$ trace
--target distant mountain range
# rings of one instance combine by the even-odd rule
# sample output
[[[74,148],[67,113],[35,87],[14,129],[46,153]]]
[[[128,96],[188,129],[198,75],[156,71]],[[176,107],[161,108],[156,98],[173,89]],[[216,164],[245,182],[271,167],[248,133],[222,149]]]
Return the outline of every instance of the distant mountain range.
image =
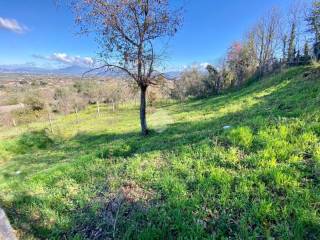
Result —
[[[82,76],[82,75],[92,69],[90,69],[90,68],[78,66],[73,66],[57,69],[50,69],[35,67],[28,66],[14,65],[0,65],[0,73],[23,74],[34,74],[57,75],[78,76]],[[101,72],[103,73],[96,72],[92,72],[91,75],[105,76],[112,77],[119,77],[123,74],[120,72],[108,71],[106,72]],[[180,72],[176,71],[171,71],[164,74],[169,78],[174,78],[178,76],[179,76]],[[90,75],[90,73],[87,74]]]
[[[90,70],[90,68],[83,67],[79,66],[73,66],[57,69],[49,69],[36,67],[22,66],[16,65],[18,66],[12,65],[13,66],[7,65],[9,66],[4,65],[0,66],[0,73],[6,73],[27,74],[43,74],[64,75],[72,75],[79,76],[86,72]]]

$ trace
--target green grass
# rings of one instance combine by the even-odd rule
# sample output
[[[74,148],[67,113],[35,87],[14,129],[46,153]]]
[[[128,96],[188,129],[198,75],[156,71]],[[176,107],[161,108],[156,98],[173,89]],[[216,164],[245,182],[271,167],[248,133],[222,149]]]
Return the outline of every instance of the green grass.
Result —
[[[81,112],[79,122],[73,114],[59,119],[54,123],[54,134],[49,133],[47,123],[38,123],[14,129],[3,129],[0,134],[0,202],[22,239],[228,239],[320,239],[320,80],[304,78],[304,73],[312,67],[298,67],[266,78],[239,91],[212,98],[157,106],[149,114],[149,123],[154,130],[148,138],[142,138],[139,134],[138,109],[134,106],[123,106],[115,114],[105,107],[102,117],[96,117],[94,107]],[[232,128],[224,129],[228,124]]]

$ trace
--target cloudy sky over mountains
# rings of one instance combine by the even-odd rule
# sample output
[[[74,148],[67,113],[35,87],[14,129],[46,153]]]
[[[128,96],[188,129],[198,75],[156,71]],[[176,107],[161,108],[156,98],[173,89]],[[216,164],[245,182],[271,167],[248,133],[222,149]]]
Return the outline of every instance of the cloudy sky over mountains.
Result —
[[[71,11],[62,7],[56,7],[53,0],[0,0],[0,65],[29,65],[47,68],[58,68],[72,66],[91,66],[95,64],[95,58],[98,52],[98,48],[93,36],[78,36]],[[284,8],[290,4],[293,0],[208,0],[193,1],[195,0],[187,0],[185,20],[183,28],[171,42],[167,52],[168,57],[167,69],[182,69],[193,64],[204,66],[208,63],[215,63],[224,53],[231,42],[241,39],[244,31],[250,27],[268,8],[277,5]],[[237,28],[233,28],[234,24],[237,24]]]

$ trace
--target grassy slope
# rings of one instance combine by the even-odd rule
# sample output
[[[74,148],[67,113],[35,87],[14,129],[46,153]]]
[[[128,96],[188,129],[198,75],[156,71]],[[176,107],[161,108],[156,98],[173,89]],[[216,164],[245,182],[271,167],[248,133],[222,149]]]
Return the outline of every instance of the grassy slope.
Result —
[[[159,107],[151,114],[150,124],[159,131],[146,138],[141,138],[138,133],[139,129],[137,109],[133,107],[124,108],[115,113],[110,112],[100,117],[94,117],[94,108],[82,112],[79,124],[72,115],[62,118],[55,123],[55,135],[48,138],[43,124],[35,124],[31,127],[39,132],[31,132],[26,129],[2,130],[0,136],[0,205],[4,206],[13,224],[23,239],[105,239],[109,237],[119,239],[175,239],[220,238],[227,237],[245,239],[249,238],[320,239],[320,79],[304,79],[303,74],[308,68],[293,68],[254,84],[240,91],[213,98]],[[229,124],[231,129],[222,129]]]

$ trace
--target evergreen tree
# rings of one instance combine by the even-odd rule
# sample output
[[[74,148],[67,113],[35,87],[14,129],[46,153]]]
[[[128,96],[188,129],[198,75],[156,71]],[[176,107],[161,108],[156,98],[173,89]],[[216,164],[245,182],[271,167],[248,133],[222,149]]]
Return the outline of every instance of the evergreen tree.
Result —
[[[320,2],[319,0],[315,0],[312,5],[312,7],[308,16],[306,19],[308,26],[308,31],[313,34],[314,34],[315,41],[318,42],[320,41]]]

